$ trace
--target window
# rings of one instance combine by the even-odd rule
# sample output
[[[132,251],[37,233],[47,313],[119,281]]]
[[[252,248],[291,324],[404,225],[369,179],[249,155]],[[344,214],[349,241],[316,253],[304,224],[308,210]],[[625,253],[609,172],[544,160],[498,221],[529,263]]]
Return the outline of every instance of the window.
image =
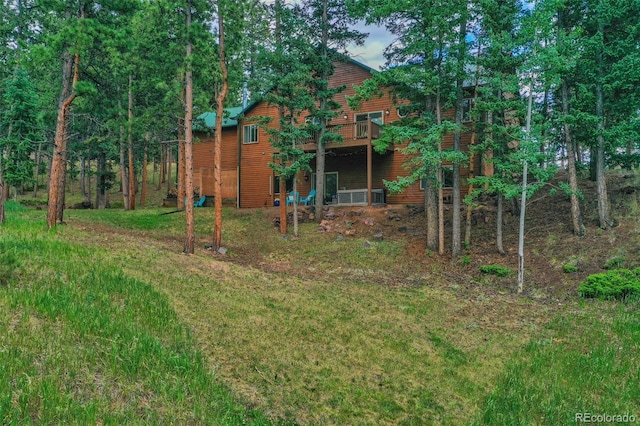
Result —
[[[258,125],[256,124],[252,124],[250,125],[244,125],[243,128],[243,143],[246,144],[257,143],[258,141]]]
[[[442,186],[445,190],[453,187],[453,166],[442,166],[443,179]],[[426,179],[420,179],[420,190],[424,190],[426,185]]]
[[[358,122],[366,122],[371,117],[371,121],[377,124],[383,124],[383,118],[384,116],[381,110],[377,112],[372,112],[360,114],[356,114],[355,117],[355,121]]]
[[[280,191],[280,176],[275,175],[277,176],[274,176],[274,193],[279,195]],[[293,189],[293,181],[294,177],[293,176],[289,178],[288,178],[285,183],[286,187],[286,192],[288,193],[292,191]]]
[[[471,112],[474,105],[474,100],[471,98],[465,98],[467,99],[463,99],[463,105],[462,122],[470,122],[472,121]]]
[[[355,135],[356,139],[361,139],[369,137],[368,120],[370,118],[372,123],[383,124],[383,114],[380,110],[379,112],[373,112],[360,114],[356,114],[355,117],[356,126],[355,130],[356,134]]]

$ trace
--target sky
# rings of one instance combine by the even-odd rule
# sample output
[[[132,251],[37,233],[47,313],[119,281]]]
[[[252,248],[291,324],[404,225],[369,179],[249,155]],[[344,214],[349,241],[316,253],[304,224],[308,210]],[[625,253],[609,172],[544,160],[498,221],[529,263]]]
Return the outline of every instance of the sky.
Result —
[[[363,46],[350,46],[349,51],[354,59],[374,69],[378,70],[386,63],[383,54],[384,50],[393,40],[393,36],[384,29],[386,28],[373,25],[365,25],[364,23],[357,26],[356,28],[361,31],[369,34]]]

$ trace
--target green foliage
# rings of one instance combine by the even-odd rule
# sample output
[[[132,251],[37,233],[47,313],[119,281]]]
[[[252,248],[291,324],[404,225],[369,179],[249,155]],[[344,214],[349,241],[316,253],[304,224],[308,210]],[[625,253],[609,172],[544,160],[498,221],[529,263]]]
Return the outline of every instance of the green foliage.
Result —
[[[459,262],[461,266],[468,266],[471,262],[471,256],[469,255],[463,255],[460,259],[460,261]]]
[[[510,269],[501,265],[491,264],[493,265],[483,265],[479,266],[479,270],[484,273],[501,277],[505,277],[512,273]]]
[[[579,268],[575,265],[571,264],[565,264],[563,267],[563,272],[566,273],[573,273],[578,272]]]
[[[603,265],[603,269],[608,270],[621,268],[624,262],[624,259],[620,257],[615,257],[611,259],[610,259]]]
[[[578,292],[582,297],[589,298],[614,299],[623,299],[631,295],[636,295],[640,294],[640,268],[637,268],[632,271],[627,269],[619,269],[611,270],[605,273],[592,274],[579,286]]]

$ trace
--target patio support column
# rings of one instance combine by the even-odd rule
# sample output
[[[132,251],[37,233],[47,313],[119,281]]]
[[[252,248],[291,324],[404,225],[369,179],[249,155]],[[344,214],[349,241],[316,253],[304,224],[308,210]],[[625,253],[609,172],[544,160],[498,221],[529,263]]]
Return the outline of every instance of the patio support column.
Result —
[[[370,138],[367,144],[367,194],[368,206],[372,206],[372,144]]]

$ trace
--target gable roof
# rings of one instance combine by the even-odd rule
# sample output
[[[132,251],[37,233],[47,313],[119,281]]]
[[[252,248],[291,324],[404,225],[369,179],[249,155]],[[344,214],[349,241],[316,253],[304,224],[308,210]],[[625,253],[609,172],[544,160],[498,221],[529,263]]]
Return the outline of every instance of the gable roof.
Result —
[[[242,107],[232,107],[224,109],[224,113],[222,127],[224,128],[238,126],[237,117],[243,109]],[[204,123],[204,126],[208,129],[214,129],[215,125],[216,116],[216,112],[205,112],[197,117],[197,120]],[[199,130],[207,130],[205,129],[196,129]]]
[[[340,61],[353,64],[373,74],[378,72],[378,71],[350,57],[345,55],[340,54],[340,59],[334,62],[340,62]],[[273,89],[273,85],[261,95],[257,99],[252,102],[244,109],[240,108],[240,112],[235,116],[236,118],[250,111],[256,106],[263,101],[262,96],[265,93],[267,93]]]

